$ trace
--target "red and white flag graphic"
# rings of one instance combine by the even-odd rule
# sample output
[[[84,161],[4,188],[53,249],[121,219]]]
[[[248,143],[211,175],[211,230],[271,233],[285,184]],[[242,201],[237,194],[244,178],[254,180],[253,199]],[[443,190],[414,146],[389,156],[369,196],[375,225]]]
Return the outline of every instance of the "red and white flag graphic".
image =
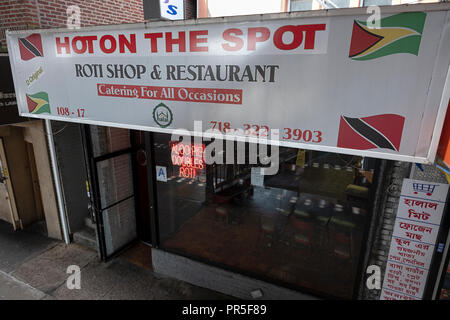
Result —
[[[340,124],[337,147],[363,150],[379,148],[384,148],[396,151],[399,151],[405,119],[404,117],[396,114],[381,114],[372,116],[360,118],[352,118],[341,115]]]
[[[41,35],[39,34],[33,34],[25,38],[19,38],[18,40],[21,59],[27,61],[32,59],[36,57],[42,57],[44,56],[43,52]]]

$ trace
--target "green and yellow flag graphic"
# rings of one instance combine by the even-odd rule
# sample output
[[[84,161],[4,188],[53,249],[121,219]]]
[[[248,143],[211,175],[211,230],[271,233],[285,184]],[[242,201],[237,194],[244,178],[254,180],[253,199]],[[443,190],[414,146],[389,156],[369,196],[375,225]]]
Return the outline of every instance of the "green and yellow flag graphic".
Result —
[[[352,36],[349,53],[349,57],[355,60],[370,60],[397,53],[408,53],[418,55],[421,39],[426,17],[426,13],[422,12],[409,12],[407,13],[402,13],[387,17],[379,20],[379,28],[374,28],[368,27],[367,21],[354,21]]]
[[[31,94],[26,94],[28,107],[29,112],[34,114],[51,113],[49,102],[48,94],[45,92],[37,92],[39,93]]]

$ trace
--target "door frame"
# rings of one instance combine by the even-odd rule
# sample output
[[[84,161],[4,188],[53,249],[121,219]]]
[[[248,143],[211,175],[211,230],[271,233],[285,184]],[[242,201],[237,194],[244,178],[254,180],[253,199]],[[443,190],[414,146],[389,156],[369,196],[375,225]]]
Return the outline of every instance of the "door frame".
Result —
[[[13,188],[9,174],[8,162],[5,151],[3,142],[3,138],[0,137],[0,160],[1,164],[0,168],[3,172],[0,172],[0,176],[5,179],[5,185],[8,196],[8,205],[10,208],[11,216],[11,220],[13,225],[14,231],[23,229],[23,225],[18,213],[16,203],[14,192],[14,188]]]
[[[39,183],[39,178],[34,150],[34,147],[32,143],[26,142],[26,146],[28,155],[30,171],[33,188],[34,194],[36,212],[37,220],[45,220],[45,216],[44,212],[42,199],[42,195]]]
[[[145,146],[145,138],[148,133],[144,131],[130,130],[131,145],[133,149],[133,158],[132,162],[133,170],[133,177],[136,201],[136,215],[137,231],[139,240],[148,246],[153,247],[154,239],[152,235],[153,233],[151,214],[150,212],[153,201],[149,194],[149,182],[147,178],[148,174],[148,170],[150,170],[149,163],[150,160],[148,151]]]
[[[139,190],[136,178],[136,166],[135,162],[137,149],[133,141],[132,131],[130,128],[130,147],[99,156],[94,156],[93,145],[91,134],[90,125],[82,125],[83,137],[83,141],[85,148],[85,159],[88,169],[89,188],[92,211],[92,215],[96,226],[99,251],[100,257],[102,261],[106,262],[120,254],[138,241],[138,233],[136,238],[123,246],[112,253],[108,254],[107,250],[104,226],[103,211],[124,201],[134,198],[135,212],[137,219],[138,209],[138,202]],[[125,154],[130,154],[131,158],[131,163],[133,191],[132,195],[102,209],[97,163]],[[156,213],[154,205],[150,205],[149,212],[150,216],[151,238],[152,244],[146,244],[154,247],[157,239],[157,227],[155,223]],[[153,171],[152,166],[154,157],[149,155],[152,151],[148,150],[153,148],[147,144],[147,139],[149,132],[144,132],[145,140],[145,149],[147,156],[148,176],[151,176]],[[149,180],[149,200],[150,204],[155,203],[155,199],[152,195],[156,192],[152,187],[153,184]],[[138,225],[135,230],[138,232]],[[138,218],[135,222],[138,223]]]
[[[145,149],[147,156],[147,171],[148,191],[148,195],[150,203],[149,213],[150,215],[150,222],[152,242],[152,247],[157,248],[159,247],[159,239],[160,241],[159,232],[158,207],[157,185],[156,176],[155,148],[154,147],[154,132],[146,131],[144,133],[144,139]]]

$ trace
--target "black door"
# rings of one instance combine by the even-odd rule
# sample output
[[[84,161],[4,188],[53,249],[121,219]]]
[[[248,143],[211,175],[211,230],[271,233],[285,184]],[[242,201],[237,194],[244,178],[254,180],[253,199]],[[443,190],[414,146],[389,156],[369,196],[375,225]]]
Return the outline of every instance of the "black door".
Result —
[[[100,254],[102,260],[106,260],[124,249],[138,239],[136,211],[136,193],[134,175],[135,150],[132,146],[129,130],[94,126],[85,126],[86,146],[92,192],[92,211],[96,222]]]
[[[134,178],[136,190],[136,208],[137,234],[139,239],[147,244],[152,244],[151,217],[151,213],[152,201],[150,200],[148,175],[151,168],[151,157],[150,157],[146,147],[146,135],[151,134],[143,131],[132,131],[131,134],[132,143],[134,151],[133,157],[134,157],[133,165],[134,169]]]

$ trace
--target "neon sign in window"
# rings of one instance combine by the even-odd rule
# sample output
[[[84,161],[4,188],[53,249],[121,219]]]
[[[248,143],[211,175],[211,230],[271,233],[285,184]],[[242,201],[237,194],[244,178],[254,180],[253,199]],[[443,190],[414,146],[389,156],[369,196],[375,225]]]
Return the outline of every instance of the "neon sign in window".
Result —
[[[199,171],[204,169],[205,165],[203,156],[205,148],[205,144],[184,144],[174,141],[170,141],[169,145],[171,149],[171,158],[173,166],[179,166],[179,177],[194,179],[198,177]]]

